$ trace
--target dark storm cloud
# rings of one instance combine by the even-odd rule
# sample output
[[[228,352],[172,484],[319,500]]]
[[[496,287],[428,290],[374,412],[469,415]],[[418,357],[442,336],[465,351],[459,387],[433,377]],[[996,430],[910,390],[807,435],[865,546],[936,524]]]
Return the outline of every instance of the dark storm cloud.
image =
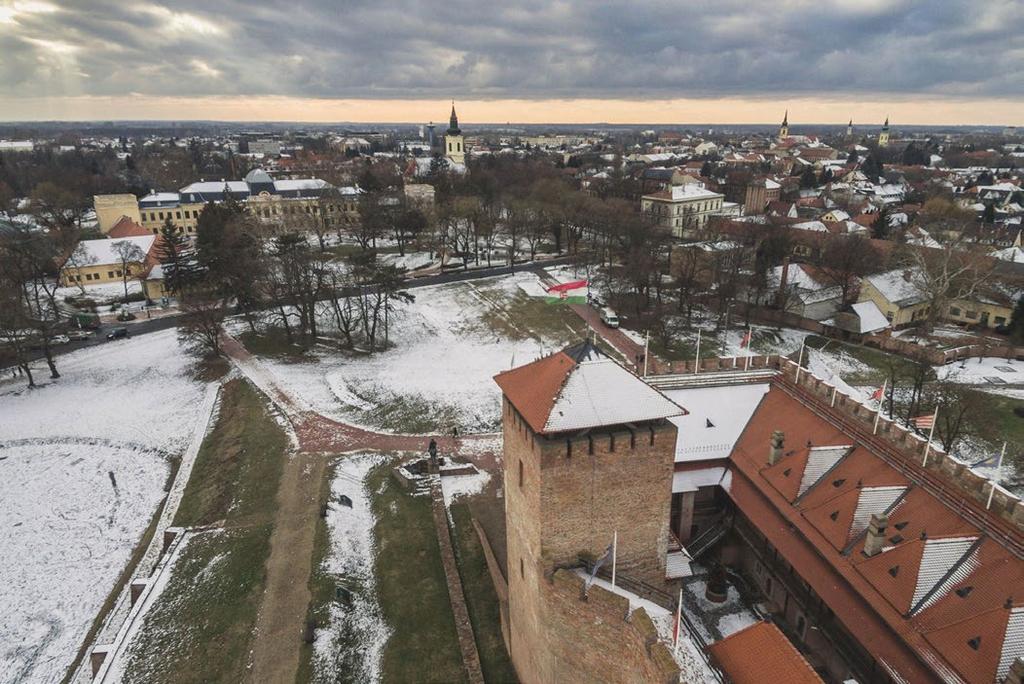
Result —
[[[883,0],[625,2],[508,0],[498,3],[463,0],[236,2],[181,0],[150,4],[114,1],[0,1],[0,94],[10,96],[146,94],[156,96],[231,95],[277,95],[339,98],[486,97],[666,97],[894,94],[1020,97],[1024,92],[1024,4],[1016,0],[918,2]]]

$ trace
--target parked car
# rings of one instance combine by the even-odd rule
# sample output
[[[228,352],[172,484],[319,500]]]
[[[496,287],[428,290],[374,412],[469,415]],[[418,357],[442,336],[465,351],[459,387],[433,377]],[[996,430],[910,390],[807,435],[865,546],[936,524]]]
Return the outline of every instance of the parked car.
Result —
[[[72,341],[81,341],[90,339],[94,333],[92,331],[84,329],[80,330],[72,330],[67,333],[67,337]]]
[[[70,342],[70,336],[62,334],[51,336],[50,341],[51,345],[57,345],[66,344]]]
[[[618,316],[611,308],[606,307],[601,309],[600,318],[605,325],[611,328],[618,328],[620,324]]]
[[[118,327],[111,330],[107,335],[107,339],[111,340],[129,337],[128,328],[126,327]]]

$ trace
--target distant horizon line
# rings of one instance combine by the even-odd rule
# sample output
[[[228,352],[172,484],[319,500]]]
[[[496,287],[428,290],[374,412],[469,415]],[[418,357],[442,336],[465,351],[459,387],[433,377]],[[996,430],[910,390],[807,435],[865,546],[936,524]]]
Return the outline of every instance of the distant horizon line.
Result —
[[[443,127],[446,123],[441,121],[359,120],[236,119],[201,118],[195,119],[155,118],[40,119],[0,119],[0,126],[51,124],[71,125],[76,124],[206,124],[237,125],[251,124],[272,125],[319,126],[377,125],[417,127],[433,124]],[[731,122],[709,121],[673,122],[545,121],[541,122],[511,121],[474,121],[459,123],[463,129],[471,129],[475,126],[534,127],[545,126],[598,127],[647,127],[651,128],[694,127],[761,127],[778,128],[781,123],[763,122]],[[1015,124],[985,123],[902,123],[889,121],[890,128],[908,127],[923,128],[1022,128]],[[833,123],[820,121],[813,122],[789,123],[790,130],[821,126],[847,128],[850,122]],[[853,128],[881,129],[885,123],[858,123],[854,120]]]

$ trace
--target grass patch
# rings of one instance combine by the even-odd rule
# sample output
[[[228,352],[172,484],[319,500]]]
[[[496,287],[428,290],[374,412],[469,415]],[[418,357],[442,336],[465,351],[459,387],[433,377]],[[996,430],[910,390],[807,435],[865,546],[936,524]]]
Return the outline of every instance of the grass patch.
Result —
[[[487,332],[492,332],[513,340],[535,339],[546,344],[567,345],[581,340],[586,334],[586,324],[562,301],[550,302],[538,297],[533,297],[518,289],[511,296],[498,285],[468,284],[489,305],[481,315],[481,322]]]
[[[431,498],[424,496],[413,497],[407,494],[390,476],[390,465],[385,464],[374,469],[367,479],[368,490],[373,494],[373,511],[377,520],[374,531],[377,542],[375,569],[379,601],[384,615],[393,632],[384,651],[382,661],[382,680],[388,682],[466,682],[431,510]]]
[[[272,327],[257,335],[248,330],[239,336],[242,343],[251,354],[285,360],[307,362],[316,358],[308,354],[308,350],[299,344],[290,342],[282,328]]]
[[[360,421],[387,431],[412,434],[422,434],[440,432],[450,432],[452,426],[459,425],[461,430],[487,430],[494,429],[495,425],[460,425],[461,414],[457,407],[434,400],[429,400],[421,395],[415,394],[398,395],[390,392],[378,394],[360,392],[360,398],[373,405],[373,408],[362,411]]]
[[[1022,401],[1008,397],[978,390],[967,390],[976,396],[977,401],[985,408],[968,417],[973,434],[980,435],[993,449],[993,453],[997,453],[1004,441],[1008,444],[1005,464],[1011,464],[1019,470],[1024,466],[1021,460],[1020,445],[1024,443],[1024,418],[1018,416],[1013,412],[1014,408],[1024,405]]]
[[[232,380],[224,385],[217,424],[202,444],[173,524],[181,526],[199,526],[224,521],[225,530],[198,534],[187,543],[161,596],[147,615],[128,657],[126,681],[169,682],[244,681],[248,671],[250,643],[264,589],[266,560],[269,554],[278,486],[289,440],[268,409],[264,398],[243,380]]]
[[[453,523],[453,540],[459,565],[460,574],[485,681],[489,683],[519,682],[502,638],[498,598],[487,565],[482,544],[472,524],[472,517],[468,503],[459,503],[451,506],[450,510]]]

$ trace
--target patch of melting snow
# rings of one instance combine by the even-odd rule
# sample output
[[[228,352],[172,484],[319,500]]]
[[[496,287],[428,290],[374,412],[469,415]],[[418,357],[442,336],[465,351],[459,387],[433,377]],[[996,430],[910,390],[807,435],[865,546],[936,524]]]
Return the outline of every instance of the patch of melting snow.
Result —
[[[440,478],[442,491],[446,507],[451,505],[456,498],[468,497],[480,493],[489,481],[491,477],[490,473],[481,470],[476,473],[468,475],[453,475]]]
[[[317,680],[334,681],[344,678],[348,680],[374,682],[379,681],[382,654],[391,632],[377,600],[373,564],[375,549],[373,530],[376,521],[365,481],[371,470],[386,459],[380,454],[365,453],[347,457],[336,464],[331,485],[331,499],[326,518],[330,548],[321,570],[351,591],[351,603],[347,606],[336,600],[329,605],[329,624],[318,632],[314,646],[313,662]],[[351,499],[352,507],[337,503],[342,495]],[[343,662],[347,671],[339,671]]]

